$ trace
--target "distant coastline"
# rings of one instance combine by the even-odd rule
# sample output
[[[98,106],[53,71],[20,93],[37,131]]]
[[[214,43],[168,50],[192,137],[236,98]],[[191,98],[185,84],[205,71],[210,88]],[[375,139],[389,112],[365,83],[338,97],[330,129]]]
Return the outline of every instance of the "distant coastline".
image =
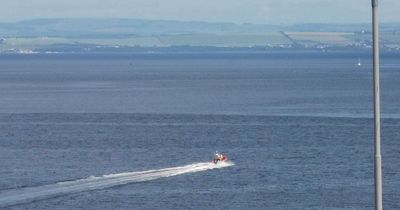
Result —
[[[69,53],[141,53],[164,52],[198,52],[211,51],[216,52],[225,51],[229,52],[240,51],[271,51],[302,50],[323,52],[328,51],[371,50],[371,33],[369,24],[319,24],[313,23],[281,26],[277,25],[269,25],[222,23],[171,21],[160,20],[156,21],[131,19],[37,19],[10,23],[0,23],[0,54],[46,54]],[[383,23],[381,29],[381,47],[384,52],[400,52],[400,23]]]
[[[24,53],[0,53],[0,60],[5,59],[62,59],[103,59],[156,59],[299,59],[322,58],[332,59],[336,58],[340,59],[345,58],[354,58],[355,62],[359,59],[366,60],[370,60],[372,57],[372,51],[365,49],[331,49],[323,51],[319,49],[266,49],[226,48],[192,48],[164,48],[160,49],[154,48],[139,48],[109,51],[105,50],[99,51],[68,51],[52,53],[46,52]],[[396,58],[400,57],[400,51],[382,51],[381,56],[383,58]]]

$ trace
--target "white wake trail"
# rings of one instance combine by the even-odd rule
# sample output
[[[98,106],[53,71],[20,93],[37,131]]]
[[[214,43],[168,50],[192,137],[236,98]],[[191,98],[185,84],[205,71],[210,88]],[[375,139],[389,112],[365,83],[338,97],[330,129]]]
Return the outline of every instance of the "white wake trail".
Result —
[[[61,182],[54,184],[10,190],[0,193],[0,207],[4,207],[14,205],[50,198],[57,196],[80,192],[107,188],[131,183],[148,181],[166,177],[176,176],[188,173],[192,173],[214,169],[233,166],[235,164],[231,162],[221,162],[217,164],[207,162],[203,163],[197,163],[184,166],[137,172],[130,172],[106,175],[99,177],[92,177],[71,181]]]

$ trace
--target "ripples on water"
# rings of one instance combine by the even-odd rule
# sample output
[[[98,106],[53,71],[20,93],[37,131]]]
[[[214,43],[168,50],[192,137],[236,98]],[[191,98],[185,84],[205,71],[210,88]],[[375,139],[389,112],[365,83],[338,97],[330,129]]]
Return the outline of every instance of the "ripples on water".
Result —
[[[109,174],[165,168],[209,161],[215,149],[228,153],[235,163],[232,167],[215,171],[207,171],[94,191],[77,193],[16,206],[11,209],[192,209],[318,209],[341,208],[373,209],[373,123],[372,116],[371,71],[367,61],[361,68],[356,66],[357,58],[299,58],[295,59],[275,58],[258,58],[233,59],[221,57],[217,59],[159,59],[116,58],[107,60],[85,59],[22,59],[17,62],[13,59],[1,59],[0,66],[0,144],[1,168],[0,193],[27,187],[38,187],[59,182]],[[398,131],[400,127],[399,113],[399,64],[393,59],[382,60],[382,109],[387,118],[383,120],[384,196],[386,209],[398,209],[400,200],[399,151]]]

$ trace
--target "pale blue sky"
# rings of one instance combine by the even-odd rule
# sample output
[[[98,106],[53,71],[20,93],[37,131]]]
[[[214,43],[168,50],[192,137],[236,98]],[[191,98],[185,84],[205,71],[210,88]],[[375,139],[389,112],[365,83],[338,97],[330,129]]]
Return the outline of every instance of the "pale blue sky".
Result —
[[[76,18],[80,17],[99,18],[129,18],[152,19],[181,20],[194,20],[216,22],[223,22],[277,24],[285,24],[311,22],[326,23],[337,23],[370,22],[370,8],[371,0],[252,0],[2,0],[0,10],[0,22],[4,22],[38,18],[69,17]],[[381,22],[400,22],[400,0],[380,0]]]

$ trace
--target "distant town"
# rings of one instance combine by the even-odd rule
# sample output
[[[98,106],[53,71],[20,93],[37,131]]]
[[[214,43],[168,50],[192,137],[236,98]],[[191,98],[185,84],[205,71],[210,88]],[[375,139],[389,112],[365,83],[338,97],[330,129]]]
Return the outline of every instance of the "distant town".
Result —
[[[371,48],[371,32],[369,24],[349,24],[345,25],[335,24],[303,24],[282,26],[270,25],[194,22],[151,20],[120,19],[37,19],[11,23],[0,23],[0,54],[45,54],[70,53],[133,52],[153,53],[162,51],[241,50],[278,50],[287,49],[316,50],[347,49],[358,50]],[[384,51],[393,52],[400,52],[400,23],[383,23],[381,29],[381,47]]]

